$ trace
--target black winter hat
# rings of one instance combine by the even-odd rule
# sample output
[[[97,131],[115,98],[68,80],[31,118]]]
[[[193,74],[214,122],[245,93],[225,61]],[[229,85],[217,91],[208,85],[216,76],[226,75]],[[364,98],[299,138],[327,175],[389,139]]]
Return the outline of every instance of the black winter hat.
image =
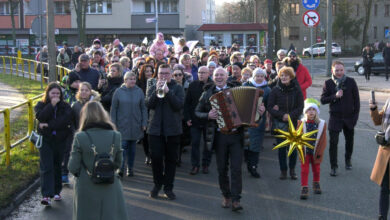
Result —
[[[287,56],[297,56],[297,53],[293,50],[291,50],[288,54]]]
[[[78,73],[74,72],[71,72],[68,77],[68,78],[67,82],[69,86],[74,82],[78,80],[80,80],[80,75],[79,77]]]

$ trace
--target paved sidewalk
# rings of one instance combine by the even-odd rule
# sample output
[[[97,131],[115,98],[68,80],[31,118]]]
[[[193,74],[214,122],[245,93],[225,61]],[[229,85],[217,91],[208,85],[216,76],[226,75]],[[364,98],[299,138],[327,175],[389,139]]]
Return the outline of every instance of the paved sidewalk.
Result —
[[[16,89],[6,84],[0,82],[0,111],[6,108],[8,108],[20,103],[26,100],[22,93],[21,93]],[[21,108],[17,108],[12,112],[11,116],[11,120],[15,119],[19,114],[22,109]],[[0,129],[2,129],[4,125],[4,117],[0,115]]]
[[[390,93],[390,81],[386,81],[385,76],[382,74],[377,76],[372,74],[370,77],[370,81],[366,82],[365,77],[361,75],[359,75],[355,72],[345,72],[346,76],[353,78],[354,78],[360,90],[368,91],[373,90],[377,92],[381,92]],[[315,87],[323,87],[325,81],[330,78],[324,74],[322,75],[317,75],[313,77],[313,81],[312,86]]]

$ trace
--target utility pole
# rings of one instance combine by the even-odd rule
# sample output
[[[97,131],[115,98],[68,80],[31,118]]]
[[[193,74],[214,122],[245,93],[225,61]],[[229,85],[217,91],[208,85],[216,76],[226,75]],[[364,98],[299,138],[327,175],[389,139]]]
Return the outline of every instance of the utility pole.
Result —
[[[326,61],[327,76],[331,76],[332,55],[332,41],[333,43],[332,36],[332,15],[333,5],[332,0],[327,0],[327,27],[326,46],[326,57],[327,63]]]
[[[274,4],[273,0],[268,0],[268,33],[267,52],[267,58],[271,59],[273,58],[274,42],[274,15],[273,10]]]
[[[49,82],[53,82],[57,80],[56,77],[56,48],[55,44],[54,27],[54,1],[50,0],[46,0],[47,26],[46,30],[47,34],[48,55],[49,69]]]
[[[159,13],[158,10],[158,0],[155,0],[155,16],[156,20],[155,25],[156,38],[157,40],[158,28],[158,22],[159,24],[158,13]]]

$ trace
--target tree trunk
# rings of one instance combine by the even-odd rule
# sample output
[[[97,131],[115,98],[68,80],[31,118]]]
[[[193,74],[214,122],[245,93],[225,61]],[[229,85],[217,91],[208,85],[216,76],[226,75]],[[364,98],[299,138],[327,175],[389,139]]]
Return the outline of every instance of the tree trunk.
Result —
[[[16,32],[14,10],[14,4],[15,4],[12,0],[8,0],[8,2],[10,6],[10,14],[11,18],[12,32],[13,46],[16,47]]]
[[[280,49],[281,49],[281,35],[280,18],[280,0],[274,0],[274,24],[276,28],[275,33],[275,43],[274,52]],[[270,31],[269,29],[268,31]]]
[[[86,15],[88,7],[88,0],[84,0],[83,3],[82,20],[82,28],[81,32],[82,30],[81,34],[82,33],[81,39],[84,45],[86,45]]]
[[[373,1],[374,0],[366,0],[363,3],[364,8],[365,6],[365,13],[364,24],[362,34],[362,42],[361,46],[364,47],[368,42],[368,32],[369,26],[368,28],[370,21],[371,12]]]

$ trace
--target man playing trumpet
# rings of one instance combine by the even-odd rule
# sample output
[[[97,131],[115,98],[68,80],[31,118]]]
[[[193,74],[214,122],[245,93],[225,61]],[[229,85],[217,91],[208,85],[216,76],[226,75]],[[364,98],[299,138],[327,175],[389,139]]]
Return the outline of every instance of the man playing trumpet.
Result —
[[[150,153],[151,155],[154,186],[150,193],[150,197],[157,198],[160,190],[164,186],[165,197],[171,200],[175,199],[176,196],[173,192],[173,185],[176,168],[176,164],[180,142],[180,136],[182,133],[182,122],[181,111],[184,105],[184,89],[172,79],[172,73],[169,65],[164,64],[159,67],[157,83],[148,87],[147,89],[145,102],[148,109],[150,109],[148,127],[147,131],[150,145]]]

